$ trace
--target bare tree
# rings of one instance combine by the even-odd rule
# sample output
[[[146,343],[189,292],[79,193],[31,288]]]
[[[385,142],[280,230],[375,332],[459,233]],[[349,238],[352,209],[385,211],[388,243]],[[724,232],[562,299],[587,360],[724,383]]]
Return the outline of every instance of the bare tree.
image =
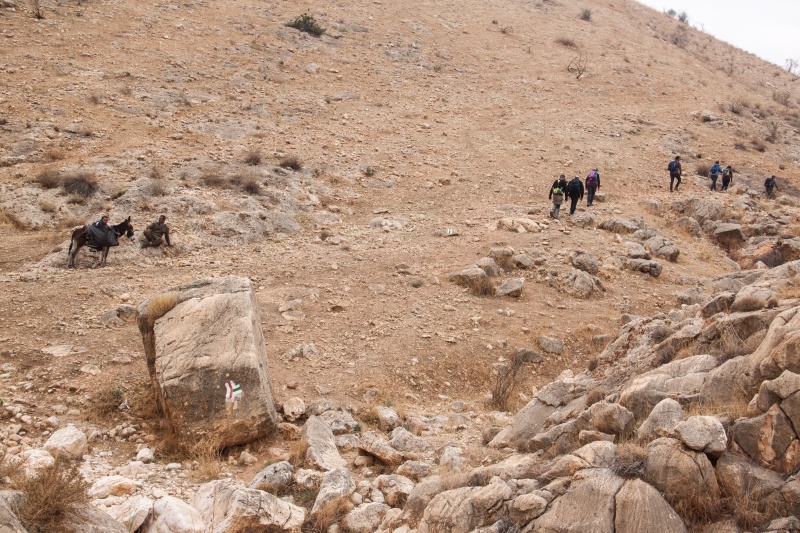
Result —
[[[588,68],[588,57],[584,49],[582,47],[578,52],[578,56],[573,58],[568,65],[567,70],[572,73],[576,75],[576,79],[580,79],[586,72]]]
[[[800,60],[796,59],[787,58],[785,64],[786,62],[786,69],[792,76],[792,81],[797,80],[800,75]]]

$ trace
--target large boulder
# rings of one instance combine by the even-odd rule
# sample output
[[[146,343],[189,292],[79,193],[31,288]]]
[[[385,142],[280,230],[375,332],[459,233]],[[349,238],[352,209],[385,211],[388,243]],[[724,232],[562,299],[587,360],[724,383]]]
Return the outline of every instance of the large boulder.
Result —
[[[288,461],[282,461],[272,464],[261,470],[251,481],[249,485],[250,488],[256,488],[270,492],[279,492],[289,486],[292,480],[294,468]]]
[[[716,417],[708,416],[692,416],[687,420],[679,423],[675,428],[675,433],[680,440],[689,448],[693,450],[700,451],[713,456],[718,456],[725,452],[727,448],[727,437],[725,429],[720,421]]]
[[[795,433],[791,422],[779,405],[775,404],[767,412],[752,418],[744,418],[737,420],[733,426],[733,440],[739,448],[753,460],[765,467],[785,473],[795,472],[800,465],[800,441]]]
[[[337,500],[348,498],[356,490],[356,486],[352,479],[349,471],[345,468],[338,468],[327,472],[324,476],[318,493],[311,510],[312,515],[317,513],[326,507],[328,504]]]
[[[536,520],[534,530],[550,533],[569,533],[579,531],[587,533],[603,533],[615,531],[616,496],[622,487],[625,481],[607,469],[586,469],[576,474],[568,492],[554,501],[548,510]]]
[[[207,533],[230,533],[250,531],[299,531],[305,519],[305,510],[264,491],[247,488],[241,482],[230,479],[211,481],[200,486],[192,502],[193,507],[199,511],[208,526]]]
[[[628,480],[616,495],[615,529],[616,533],[685,533],[687,529],[682,519],[654,487],[638,479]]]
[[[71,424],[54,432],[46,442],[43,447],[54,456],[59,456],[69,459],[75,459],[80,458],[88,452],[88,439],[84,432]]]
[[[746,240],[740,224],[726,223],[722,223],[717,225],[714,231],[714,238],[719,244],[727,248],[732,248],[738,246]]]
[[[317,416],[312,416],[308,418],[301,431],[301,441],[305,444],[306,448],[305,464],[311,467],[327,471],[346,466],[346,462],[339,453],[336,444],[334,435],[327,423],[321,418]]]
[[[120,504],[109,508],[108,512],[110,516],[125,526],[130,533],[135,532],[141,527],[150,515],[154,504],[153,500],[144,496],[134,496]]]
[[[504,509],[504,505],[512,496],[512,490],[506,483],[498,482],[482,487],[467,487],[444,491],[436,495],[425,508],[422,520],[419,525],[418,533],[433,533],[441,531],[451,531],[468,532],[482,526],[492,524],[496,521],[498,513]]]
[[[78,531],[82,533],[128,533],[128,528],[116,520],[106,512],[91,505],[86,504],[76,506],[74,513],[61,524],[63,531]]]
[[[672,262],[676,261],[680,253],[678,247],[668,239],[662,236],[658,235],[646,240],[644,244],[647,248],[651,250],[654,256],[664,258]]]
[[[154,502],[151,514],[140,530],[143,533],[207,533],[207,527],[199,511],[190,505],[177,498],[170,496],[166,496]]]
[[[598,224],[598,228],[614,233],[621,234],[626,234],[633,233],[639,229],[639,225],[632,221],[617,217],[613,217]]]
[[[671,436],[675,428],[684,418],[684,412],[682,407],[679,402],[671,398],[665,398],[658,403],[652,410],[647,418],[638,429],[636,433],[637,438],[641,440],[649,441],[659,437]]]
[[[276,415],[265,344],[256,296],[251,282],[248,278],[228,277],[216,279],[207,279],[181,285],[168,292],[153,297],[139,304],[138,326],[142,335],[148,367],[158,406],[174,429],[192,439],[205,438],[213,439],[221,448],[250,442],[269,433],[276,426]]]
[[[379,526],[390,507],[384,503],[374,502],[363,504],[349,512],[344,518],[342,522],[345,531],[352,533],[372,533],[379,530]]]
[[[661,275],[663,268],[660,262],[654,260],[636,259],[627,259],[626,264],[627,268],[631,270],[646,273],[653,277],[658,277]]]
[[[707,456],[703,453],[690,450],[684,447],[680,441],[669,438],[659,438],[649,444],[643,480],[647,482],[663,493],[668,502],[674,506],[700,495],[714,499],[718,496],[719,490],[713,467]]]

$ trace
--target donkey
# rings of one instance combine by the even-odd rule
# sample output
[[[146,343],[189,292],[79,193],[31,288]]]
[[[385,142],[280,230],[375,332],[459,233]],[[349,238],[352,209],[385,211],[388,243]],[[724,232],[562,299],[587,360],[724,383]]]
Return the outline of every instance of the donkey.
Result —
[[[99,247],[95,247],[88,243],[86,227],[75,228],[72,233],[68,253],[69,257],[68,268],[75,268],[75,259],[78,252],[82,247],[87,245],[92,249],[96,251],[102,251],[100,262],[100,266],[105,266],[110,247],[109,246]],[[118,238],[124,234],[129,239],[133,237],[134,233],[134,229],[131,223],[131,216],[119,224],[111,226],[111,227]],[[75,247],[73,252],[73,243]]]

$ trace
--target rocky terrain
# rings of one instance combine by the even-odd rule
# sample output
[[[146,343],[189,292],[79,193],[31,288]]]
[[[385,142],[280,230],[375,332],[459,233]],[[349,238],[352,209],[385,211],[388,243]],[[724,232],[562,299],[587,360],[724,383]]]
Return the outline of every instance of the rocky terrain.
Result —
[[[2,477],[1,529],[37,531],[30,509],[56,498],[43,487],[82,494],[54,531],[660,531],[800,531],[797,319],[800,306],[798,195],[800,104],[795,76],[651,9],[627,0],[562,1],[343,3],[333,5],[239,2],[134,3],[0,0],[0,73],[0,374]],[[115,224],[130,216],[137,234],[111,249],[105,268],[87,248],[77,254],[77,269],[66,269],[70,231],[107,213]],[[602,185],[594,204],[553,221],[546,194],[557,175],[584,175],[599,167]],[[174,247],[141,248],[142,229],[166,214]],[[736,171],[728,192],[710,192],[704,173],[718,159]],[[684,184],[670,193],[666,165],[676,154],[683,158]],[[305,12],[326,29],[320,37],[285,25]],[[778,176],[777,197],[766,200],[762,183],[772,173]]]

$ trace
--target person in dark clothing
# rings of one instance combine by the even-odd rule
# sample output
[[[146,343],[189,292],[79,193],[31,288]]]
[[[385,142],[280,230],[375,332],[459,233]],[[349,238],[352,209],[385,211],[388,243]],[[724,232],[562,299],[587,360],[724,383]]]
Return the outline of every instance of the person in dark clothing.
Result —
[[[555,180],[550,190],[549,194],[548,199],[552,200],[553,192],[556,189],[560,190],[563,194],[566,190],[567,186],[567,182],[564,174],[561,174],[559,178]]]
[[[109,226],[108,227],[109,216],[107,215],[103,215],[100,220],[97,221],[92,224],[93,226],[103,228],[108,228]]]
[[[169,228],[165,223],[166,217],[162,214],[156,222],[152,223],[143,233],[145,239],[142,243],[142,247],[158,247],[165,242],[169,248],[171,245],[169,235]]]
[[[724,191],[728,189],[728,187],[732,180],[733,176],[733,171],[730,165],[729,165],[722,170],[722,185],[721,190]]]
[[[596,190],[600,188],[600,177],[599,172],[597,168],[593,168],[587,176],[585,182],[587,194],[587,207],[592,206]]]
[[[711,180],[710,190],[715,191],[716,189],[716,184],[719,177],[720,173],[722,173],[722,168],[717,160],[714,165],[710,169],[709,176]]]
[[[577,203],[579,200],[583,199],[584,193],[584,186],[577,174],[567,185],[567,193],[566,193],[570,200],[570,210],[569,214],[573,215],[575,211]]]
[[[774,190],[777,189],[776,177],[774,175],[766,179],[764,185],[765,185],[766,193],[767,198],[769,199],[773,198],[774,194]]]
[[[673,192],[673,183],[674,185],[674,190],[677,191],[679,186],[681,182],[682,169],[681,167],[680,156],[676,156],[674,160],[669,164],[668,168],[670,175],[670,191]],[[675,184],[674,184],[676,180],[678,182]]]

